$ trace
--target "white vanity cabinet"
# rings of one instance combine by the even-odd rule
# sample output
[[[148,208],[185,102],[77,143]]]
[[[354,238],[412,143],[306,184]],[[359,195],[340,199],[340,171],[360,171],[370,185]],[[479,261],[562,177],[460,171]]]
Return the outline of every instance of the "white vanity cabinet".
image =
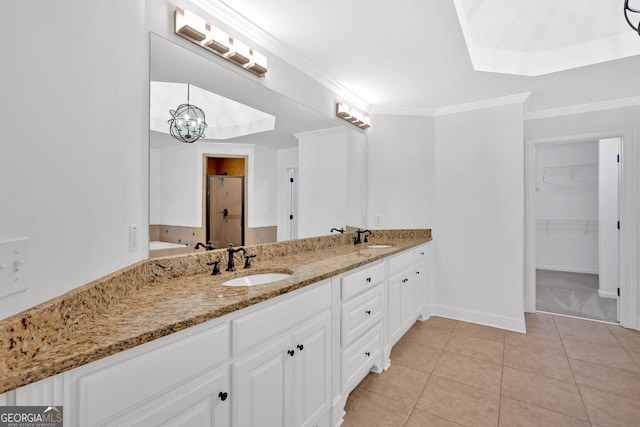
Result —
[[[330,410],[330,335],[331,321],[330,312],[327,311],[288,334],[272,342],[267,346],[233,363],[232,367],[234,382],[234,417],[236,421],[234,425],[246,427],[275,426],[291,427],[315,426],[318,420]]]
[[[376,365],[380,372],[383,368],[382,358],[384,339],[383,329],[384,313],[384,293],[385,267],[383,262],[378,262],[344,275],[341,279],[341,362],[341,388],[343,393],[349,393],[366,375]]]
[[[388,314],[389,342],[390,348],[400,339],[416,320],[415,301],[415,286],[414,255],[413,251],[407,251],[393,256],[388,259],[389,278],[389,309]]]
[[[431,249],[427,243],[326,280],[169,335],[1,395],[0,405],[64,405],[64,424],[69,427],[113,426],[302,427],[325,427],[341,425],[347,396],[370,371],[381,372],[387,368],[391,348],[419,317],[426,315],[431,277]]]
[[[64,374],[65,394],[65,414],[70,421],[64,425],[81,427],[88,426],[156,426],[162,425],[181,426],[197,425],[221,427],[229,426],[230,402],[228,398],[230,390],[227,359],[228,355],[228,326],[226,322],[217,325],[212,322],[164,338],[75,369]]]
[[[271,306],[233,321],[235,325],[234,336],[241,346],[249,348],[252,341],[263,341],[275,335],[272,331],[280,331],[285,319],[288,325],[287,329],[253,351],[249,351],[232,363],[233,401],[233,425],[240,427],[277,426],[288,427],[316,426],[324,419],[328,420],[331,403],[331,286],[329,281],[315,289]]]

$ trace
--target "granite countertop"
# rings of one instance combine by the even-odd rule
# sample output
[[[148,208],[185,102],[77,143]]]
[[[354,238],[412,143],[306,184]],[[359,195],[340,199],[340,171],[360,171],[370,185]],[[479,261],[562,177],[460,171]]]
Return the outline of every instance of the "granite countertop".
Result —
[[[430,229],[427,234],[396,238],[391,234],[381,243],[392,244],[389,248],[370,249],[365,244],[357,245],[343,243],[281,256],[264,256],[262,261],[259,247],[251,269],[242,269],[242,263],[236,263],[237,272],[225,272],[226,252],[221,263],[222,274],[212,276],[205,262],[212,256],[185,256],[146,261],[146,265],[137,265],[138,269],[146,267],[145,282],[126,291],[110,283],[96,292],[95,286],[79,291],[68,299],[81,299],[74,307],[85,306],[105,298],[104,292],[120,292],[120,296],[109,301],[108,308],[81,316],[80,320],[69,321],[74,314],[61,314],[63,306],[68,303],[64,296],[57,298],[55,311],[45,304],[0,322],[0,393],[31,383],[224,315],[334,276],[405,250],[431,240]],[[235,277],[265,272],[282,272],[292,274],[289,278],[268,284],[251,287],[223,287],[222,282]],[[126,283],[119,274],[108,279]],[[202,271],[205,267],[209,271],[188,275],[186,271]],[[57,314],[48,320],[46,313]],[[89,299],[86,292],[93,292]]]

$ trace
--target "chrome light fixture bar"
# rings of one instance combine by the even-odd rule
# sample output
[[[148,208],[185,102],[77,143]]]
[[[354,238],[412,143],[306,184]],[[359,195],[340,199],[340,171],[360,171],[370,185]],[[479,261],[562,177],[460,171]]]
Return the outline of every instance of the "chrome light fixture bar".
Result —
[[[267,57],[253,49],[244,43],[236,39],[232,39],[227,33],[209,24],[202,18],[190,11],[176,7],[175,14],[175,33],[180,36],[225,59],[263,78],[268,69],[267,64],[268,64]]]
[[[368,116],[345,104],[340,102],[336,103],[336,115],[341,118],[363,129],[368,129],[371,125],[370,119]]]
[[[633,28],[640,36],[640,25],[636,24],[636,25],[633,24],[629,17],[629,12],[638,13],[640,13],[640,9],[633,8],[629,6],[629,1],[631,0],[625,0],[624,5],[624,10],[625,18],[630,27]]]

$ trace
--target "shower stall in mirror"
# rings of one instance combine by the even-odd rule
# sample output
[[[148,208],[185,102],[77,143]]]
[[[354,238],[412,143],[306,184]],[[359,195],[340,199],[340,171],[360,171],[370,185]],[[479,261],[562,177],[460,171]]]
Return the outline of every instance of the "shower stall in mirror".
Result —
[[[211,241],[216,248],[224,248],[230,243],[236,246],[240,246],[244,245],[244,176],[216,175],[209,175],[207,178],[207,240]]]
[[[245,244],[245,158],[217,157],[206,157],[206,197],[205,201],[206,215],[206,230],[207,240],[212,242],[217,249],[227,247],[230,243],[237,247]]]

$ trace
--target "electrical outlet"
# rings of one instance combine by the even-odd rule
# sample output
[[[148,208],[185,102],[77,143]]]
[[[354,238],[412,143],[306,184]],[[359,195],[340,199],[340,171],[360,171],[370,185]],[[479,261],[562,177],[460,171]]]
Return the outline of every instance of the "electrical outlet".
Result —
[[[28,238],[20,238],[4,241],[0,241],[0,297],[10,295],[27,289],[28,247]]]
[[[136,225],[130,225],[129,228],[129,251],[130,253],[137,252],[138,250],[138,226]]]
[[[377,226],[381,226],[382,224],[382,216],[380,215],[375,215],[374,218],[374,225]]]

